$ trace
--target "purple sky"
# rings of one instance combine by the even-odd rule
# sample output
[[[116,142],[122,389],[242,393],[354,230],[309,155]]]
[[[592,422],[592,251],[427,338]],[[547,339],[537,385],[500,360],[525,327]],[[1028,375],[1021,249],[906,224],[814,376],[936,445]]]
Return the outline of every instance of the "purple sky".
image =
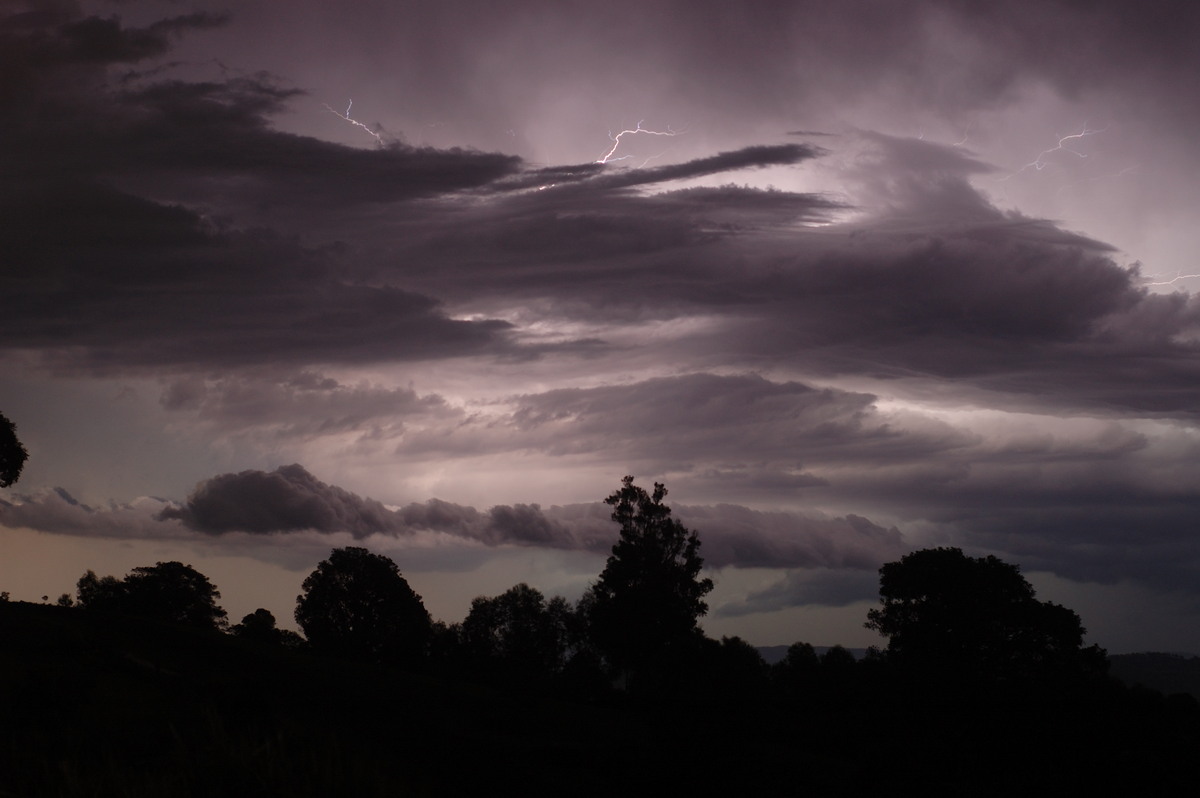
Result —
[[[116,574],[166,558],[190,562],[214,579],[234,619],[262,605],[289,623],[300,581],[333,546],[364,545],[392,557],[438,619],[460,621],[475,595],[494,595],[521,581],[575,599],[598,574],[617,531],[600,501],[628,474],[667,485],[675,512],[699,533],[716,585],[705,629],[758,643],[878,643],[861,625],[877,594],[877,567],[915,548],[946,544],[1020,564],[1042,596],[1078,610],[1094,641],[1114,651],[1200,650],[1200,275],[1200,149],[1200,8],[1188,2],[719,2],[704,0],[358,2],[54,2],[0,3],[0,406],[32,454],[20,483],[0,493],[0,588],[23,600],[70,591],[85,568]]]

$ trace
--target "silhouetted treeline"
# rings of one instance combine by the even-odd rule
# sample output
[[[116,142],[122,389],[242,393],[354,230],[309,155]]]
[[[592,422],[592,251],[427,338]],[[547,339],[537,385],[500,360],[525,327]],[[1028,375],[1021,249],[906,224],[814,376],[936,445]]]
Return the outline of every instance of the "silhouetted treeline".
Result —
[[[1197,776],[1200,717],[1195,701],[1122,686],[1102,677],[1067,684],[989,682],[985,689],[912,680],[879,655],[857,661],[837,647],[818,657],[801,643],[784,662],[767,668],[752,647],[737,639],[706,640],[671,689],[658,694],[615,690],[572,696],[561,687],[406,670],[359,660],[333,657],[136,616],[9,602],[0,604],[0,676],[0,791],[17,796],[195,796],[249,794],[263,796],[520,794],[571,795],[871,795],[918,792],[923,795],[1067,795],[1135,790],[1138,795],[1187,793]]]
[[[90,569],[78,580],[76,602],[81,608],[98,611],[122,613],[203,629],[218,630],[227,628],[227,612],[216,603],[221,594],[208,578],[190,566],[173,561],[135,568],[121,581],[112,576],[99,577]],[[60,598],[59,604],[71,605],[70,597]]]
[[[178,561],[137,568],[123,579],[87,572],[57,607],[0,602],[1,682],[9,725],[1,742],[0,795],[209,795],[239,793],[305,795],[473,794],[481,791],[584,795],[751,794],[874,795],[897,790],[932,795],[1070,794],[1127,787],[1148,795],[1187,789],[1200,777],[1200,708],[1194,698],[1126,687],[1108,676],[1104,651],[1084,644],[1084,627],[1072,610],[1039,600],[1016,566],[946,548],[917,551],[881,568],[880,604],[866,619],[888,642],[859,660],[839,645],[822,652],[799,641],[774,665],[740,637],[708,638],[698,625],[711,584],[701,573],[698,536],[670,517],[663,486],[644,492],[628,476],[608,500],[621,535],[596,583],[575,604],[522,583],[494,597],[479,596],[461,623],[435,623],[392,559],[357,547],[334,549],[306,579],[294,613],[305,637],[278,628],[274,615],[261,608],[229,627],[216,585]]]

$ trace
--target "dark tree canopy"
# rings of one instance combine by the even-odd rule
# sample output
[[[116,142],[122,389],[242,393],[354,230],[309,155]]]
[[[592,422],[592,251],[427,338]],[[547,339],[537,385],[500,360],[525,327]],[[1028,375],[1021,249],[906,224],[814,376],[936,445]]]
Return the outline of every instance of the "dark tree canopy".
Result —
[[[820,665],[820,659],[813,646],[807,642],[799,641],[790,645],[783,660],[779,663],[781,667],[806,675],[814,674]]]
[[[124,583],[112,576],[98,577],[95,572],[89,569],[77,582],[77,605],[83,608],[104,611],[119,612],[123,611],[125,591]]]
[[[18,480],[28,456],[26,449],[16,435],[16,426],[7,417],[0,413],[0,488],[9,487]]]
[[[285,646],[294,648],[301,646],[302,638],[291,630],[279,629],[274,615],[268,610],[264,608],[259,608],[244,616],[241,622],[230,629],[231,634],[237,637],[269,645]]]
[[[620,536],[586,602],[592,640],[612,666],[618,669],[636,671],[674,649],[694,643],[700,636],[697,620],[708,611],[703,597],[713,588],[712,580],[698,578],[703,564],[698,536],[672,517],[670,508],[662,503],[667,492],[663,484],[656,484],[652,495],[634,484],[632,475],[622,479],[622,487],[604,500],[615,508],[611,516],[620,526]]]
[[[235,625],[231,630],[234,635],[249,639],[266,640],[272,637],[277,630],[276,620],[272,612],[264,608],[260,608],[244,616],[239,624]]]
[[[770,669],[758,649],[740,637],[723,636],[720,641],[706,641],[704,648],[705,665],[708,671],[709,700],[730,700],[745,701],[755,694],[765,690],[768,684]]]
[[[889,638],[887,657],[898,663],[943,671],[950,670],[979,675],[1030,675],[1067,670],[1102,670],[1105,653],[1096,647],[1083,648],[1084,629],[1077,614],[1065,607],[1036,599],[1034,590],[1016,567],[993,556],[970,558],[957,548],[938,548],[916,551],[880,568],[881,607],[869,611],[866,626]]]
[[[77,583],[78,604],[85,609],[119,612],[165,622],[206,629],[223,629],[226,625],[226,611],[217,604],[221,594],[208,578],[190,566],[174,561],[134,568],[121,582],[112,576],[100,577],[88,570]]]
[[[548,602],[540,591],[522,583],[493,598],[479,597],[473,600],[469,613],[461,626],[461,639],[469,657],[479,665],[516,677],[534,678],[559,673],[565,664],[568,652],[568,637],[572,611],[566,600],[556,596]]]
[[[357,547],[347,547],[333,550],[302,583],[303,592],[297,599],[295,618],[314,650],[352,658],[391,663],[410,663],[424,653],[431,633],[431,620],[420,596],[413,591],[391,558]]]

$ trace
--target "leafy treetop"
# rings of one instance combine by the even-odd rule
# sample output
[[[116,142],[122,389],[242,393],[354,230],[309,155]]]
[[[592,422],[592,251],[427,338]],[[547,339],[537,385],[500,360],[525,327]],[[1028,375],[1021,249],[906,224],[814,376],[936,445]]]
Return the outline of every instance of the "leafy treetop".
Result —
[[[9,487],[19,479],[24,465],[28,457],[28,453],[16,434],[16,425],[0,412],[0,488]]]
[[[592,639],[615,669],[636,671],[672,649],[695,641],[699,635],[698,620],[708,609],[703,597],[713,589],[712,580],[698,577],[704,563],[699,554],[700,543],[697,534],[672,517],[670,508],[663,503],[667,488],[657,482],[651,494],[633,483],[634,477],[625,476],[621,487],[604,500],[613,507],[612,519],[620,525],[619,538],[586,602]]]
[[[1083,648],[1084,629],[1077,614],[1062,606],[1036,599],[1034,589],[1015,566],[992,556],[972,559],[956,548],[936,548],[912,552],[880,569],[881,607],[869,611],[866,626],[889,638],[887,657],[900,664],[919,665],[922,669],[988,675],[1018,676],[1069,670],[1103,670],[1105,652],[1097,647]]]
[[[431,619],[419,595],[414,592],[391,559],[359,547],[335,548],[303,582],[302,593],[297,599],[295,617],[313,649],[346,657],[393,663],[411,662],[424,653],[431,633]]]
[[[227,613],[217,602],[222,595],[207,577],[190,566],[176,561],[134,568],[122,581],[111,576],[99,577],[90,569],[79,579],[77,585],[78,605],[86,609],[119,612],[165,622],[207,629],[225,629]]]

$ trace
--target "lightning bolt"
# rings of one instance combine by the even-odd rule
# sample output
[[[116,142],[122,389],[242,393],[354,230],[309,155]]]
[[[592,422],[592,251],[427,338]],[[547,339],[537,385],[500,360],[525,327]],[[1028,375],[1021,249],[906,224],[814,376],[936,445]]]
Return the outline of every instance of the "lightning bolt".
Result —
[[[1044,150],[1032,161],[1023,165],[1014,172],[1000,179],[1001,181],[1005,181],[1031,168],[1037,171],[1041,171],[1050,164],[1044,159],[1054,152],[1063,151],[1070,153],[1082,159],[1087,157],[1087,155],[1071,148],[1067,142],[1104,132],[1108,128],[1092,129],[1085,123],[1080,132],[1060,137],[1055,146]]]
[[[373,130],[367,125],[356,120],[350,116],[353,102],[351,97],[344,113],[335,110],[327,104],[323,104],[324,108],[336,116],[364,130],[373,137],[378,145],[384,146],[385,142],[381,134]]]
[[[610,131],[609,136],[613,143],[611,148],[594,163],[603,164],[616,160],[623,160],[633,156],[626,156],[614,157],[623,137],[627,135],[631,136],[641,133],[649,135],[671,137],[679,135],[684,131],[674,131],[669,127],[664,131],[651,130],[642,127],[643,120],[639,120],[635,129],[625,129],[614,135]]]
[[[1169,280],[1148,282],[1144,285],[1151,286],[1159,286],[1170,285],[1185,279],[1200,278],[1200,274],[1189,274],[1185,275],[1177,272],[1177,276]]]

